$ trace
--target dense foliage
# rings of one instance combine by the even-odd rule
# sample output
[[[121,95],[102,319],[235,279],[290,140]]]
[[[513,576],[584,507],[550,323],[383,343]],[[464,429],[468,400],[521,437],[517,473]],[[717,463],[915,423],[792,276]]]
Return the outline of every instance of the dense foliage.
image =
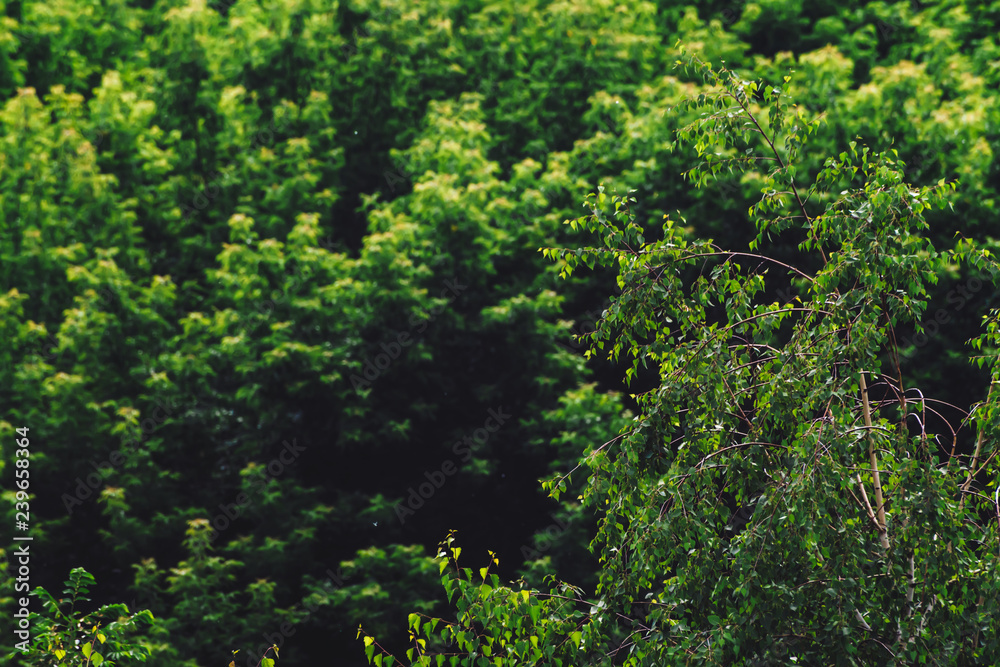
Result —
[[[714,89],[684,104],[705,112],[677,133],[681,142],[693,142],[702,161],[686,175],[697,184],[710,183],[723,168],[759,176],[763,195],[749,210],[759,232],[747,251],[731,250],[708,240],[689,241],[667,217],[661,239],[646,241],[631,196],[608,198],[603,187],[586,203],[592,214],[571,222],[601,236],[602,246],[544,251],[563,263],[565,276],[582,266],[617,266],[620,293],[600,321],[589,351],[629,360],[628,378],[647,365],[658,370],[660,385],[638,396],[640,413],[619,436],[588,452],[589,478],[580,500],[602,518],[592,547],[601,559],[601,579],[593,596],[561,582],[541,592],[521,584],[503,586],[495,575],[456,566],[461,550],[448,541],[439,556],[446,591],[459,607],[457,621],[410,615],[415,647],[406,653],[412,664],[628,664],[994,664],[1000,657],[995,621],[1000,611],[1000,504],[975,488],[977,475],[997,486],[997,398],[991,390],[970,416],[977,434],[974,452],[958,452],[925,428],[939,404],[900,374],[894,330],[902,322],[919,322],[926,311],[928,288],[945,265],[963,262],[992,282],[1000,277],[1000,262],[971,241],[941,252],[926,237],[924,212],[947,204],[955,183],[916,187],[906,184],[894,153],[878,155],[852,141],[848,150],[828,159],[812,185],[805,188],[798,165],[799,150],[820,123],[808,111],[784,104],[782,87],[742,79],[730,70],[714,71],[694,57],[686,60]],[[993,310],[975,347],[988,353],[975,358],[997,384],[998,310]],[[803,254],[816,256],[817,271],[809,273],[772,257],[773,238],[795,237]],[[364,636],[373,664],[396,664],[370,637]],[[565,476],[546,484],[556,498],[567,488]],[[775,286],[787,296],[771,299]]]
[[[147,661],[150,651],[140,643],[130,643],[130,636],[137,628],[155,622],[149,610],[131,612],[125,604],[109,604],[89,613],[81,613],[77,606],[90,600],[87,595],[96,582],[92,576],[81,568],[73,568],[62,592],[68,597],[56,599],[41,587],[35,590],[42,603],[43,611],[33,618],[34,635],[29,642],[29,648],[20,655],[27,665],[71,665],[75,667],[112,667],[118,662],[126,664]]]
[[[637,622],[683,622],[687,632],[648,651],[711,651],[711,660],[729,660],[727,632],[747,648],[764,640],[728,629],[729,619],[784,614],[775,625],[837,607],[824,621],[856,638],[855,608],[872,630],[857,659],[884,659],[876,642],[929,642],[919,628],[949,614],[953,660],[987,656],[993,635],[968,635],[996,597],[967,605],[967,588],[990,576],[989,539],[960,519],[982,510],[995,481],[984,406],[989,367],[970,368],[966,343],[996,300],[989,254],[996,231],[1000,3],[762,2],[657,3],[361,0],[0,0],[0,470],[3,524],[14,526],[14,429],[31,427],[32,585],[58,591],[68,572],[93,572],[95,601],[150,612],[155,623],[133,627],[148,665],[187,665],[258,664],[273,643],[289,667],[334,654],[340,664],[366,664],[357,626],[400,657],[417,620],[468,613],[468,629],[484,619],[482,589],[433,558],[433,547],[454,528],[451,547],[490,561],[491,589],[523,598],[525,614],[553,620],[531,631],[541,650],[578,651],[573,632],[593,656],[635,628],[565,600],[590,599]],[[674,69],[678,38],[703,59],[762,85],[751,110],[771,136],[799,136],[777,152],[798,151],[786,172],[763,165],[709,162],[710,179],[684,177],[698,156],[764,147],[694,125],[717,85],[702,69]],[[865,527],[816,520],[856,509],[847,476],[821,494],[850,461],[863,370],[869,374],[873,444],[885,473],[887,552]],[[741,588],[734,571],[762,547],[761,588],[786,560],[805,573],[838,567],[895,573],[884,591],[862,577],[818,591]],[[944,207],[920,209],[895,236],[855,221],[904,206],[877,193],[905,184],[933,204],[940,178],[956,185]],[[973,567],[907,609],[904,580],[910,552],[939,569]],[[805,498],[782,533],[748,530],[726,541],[715,530],[734,510],[750,524],[794,498]],[[823,401],[838,396],[821,438],[840,443],[812,472],[775,482],[767,455],[794,471],[816,442]],[[920,410],[921,438],[884,401],[910,385],[946,403]],[[0,656],[11,652],[14,569],[7,543],[0,567]],[[674,248],[762,253],[772,226],[767,255],[810,279],[722,255],[693,264]],[[791,177],[817,188],[803,211],[788,213],[789,197],[768,197],[751,222],[746,208]],[[664,491],[650,481],[729,444],[714,467]],[[580,199],[602,182],[606,193],[632,193],[615,218],[601,199],[577,226]],[[920,501],[950,539],[928,551],[913,519]],[[676,520],[697,497],[700,522],[686,533],[642,532],[641,527]],[[799,106],[772,129],[762,92],[776,87]],[[760,400],[754,384],[814,370],[813,380]],[[621,243],[638,234],[658,254],[652,277]],[[574,468],[584,458],[557,501],[546,497],[537,480]],[[603,229],[606,251],[561,257],[538,248],[578,248]],[[822,317],[822,300],[838,291],[858,311]],[[758,312],[735,349],[717,331]],[[662,493],[678,498],[661,518],[639,496]],[[747,344],[824,355],[768,359]],[[683,323],[712,350],[678,347]],[[584,355],[595,327],[599,342],[619,356]],[[468,593],[448,600],[440,594],[441,564],[448,584]],[[849,341],[831,335],[862,313]],[[828,222],[805,235],[800,214]],[[699,631],[712,634],[712,646],[690,646]],[[696,589],[683,611],[665,606]],[[582,276],[569,270],[585,259],[596,270]],[[966,484],[974,450],[982,472]],[[752,437],[776,451],[738,446]],[[977,353],[993,360],[989,338]]]

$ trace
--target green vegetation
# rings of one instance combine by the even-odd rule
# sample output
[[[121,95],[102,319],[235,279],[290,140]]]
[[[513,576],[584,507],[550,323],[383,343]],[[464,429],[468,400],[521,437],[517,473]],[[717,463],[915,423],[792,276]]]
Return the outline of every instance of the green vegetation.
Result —
[[[91,599],[85,596],[96,583],[91,575],[81,568],[71,570],[62,592],[70,597],[58,601],[44,589],[36,589],[35,593],[41,599],[44,612],[34,618],[33,630],[37,633],[32,639],[29,650],[23,654],[27,665],[71,665],[75,667],[111,667],[118,662],[127,664],[146,661],[150,653],[143,645],[127,643],[127,635],[139,626],[152,624],[153,618],[148,609],[133,613],[123,604],[104,605],[94,612],[80,614],[76,606]]]
[[[691,240],[667,217],[659,240],[646,241],[647,226],[636,223],[636,197],[607,197],[603,187],[586,201],[591,215],[570,222],[602,237],[601,247],[543,250],[570,275],[581,266],[617,267],[619,294],[592,337],[590,352],[628,360],[627,378],[650,366],[658,370],[660,385],[639,395],[640,415],[619,436],[592,450],[584,461],[590,473],[581,501],[602,518],[592,547],[601,559],[601,579],[593,596],[560,581],[538,591],[520,583],[506,587],[489,569],[458,568],[459,549],[450,537],[438,554],[446,592],[459,611],[454,622],[412,613],[408,622],[415,642],[406,655],[411,665],[598,664],[993,664],[1000,654],[995,620],[1000,613],[1000,510],[993,499],[970,489],[996,453],[998,403],[991,393],[974,413],[977,443],[972,458],[943,457],[924,424],[937,405],[900,375],[894,329],[926,314],[928,287],[946,266],[963,263],[997,281],[1000,262],[970,241],[941,252],[926,238],[924,212],[946,205],[956,184],[906,185],[896,155],[877,155],[851,141],[849,150],[827,160],[810,188],[803,185],[797,156],[820,123],[784,101],[781,88],[743,79],[729,70],[714,71],[694,57],[686,61],[716,88],[683,106],[706,111],[677,134],[694,145],[703,161],[685,175],[700,185],[727,167],[762,174],[762,198],[749,209],[759,233],[746,251],[726,249],[710,241]],[[772,257],[773,238],[799,238],[798,249],[820,269],[811,274]],[[367,634],[363,639],[373,665],[400,664],[392,657]],[[1000,345],[995,310],[976,348],[995,351]],[[975,358],[1000,383],[995,353]],[[568,488],[566,475],[545,484],[556,499]],[[790,280],[792,298],[771,299]]]
[[[276,664],[741,664],[990,664],[998,660],[996,395],[996,245],[1000,99],[1000,3],[820,2],[484,2],[460,0],[0,0],[0,472],[4,529],[30,507],[33,664],[144,663],[158,667]],[[0,545],[0,656],[13,656],[18,562],[10,542]],[[59,590],[68,571],[71,610],[42,590]]]

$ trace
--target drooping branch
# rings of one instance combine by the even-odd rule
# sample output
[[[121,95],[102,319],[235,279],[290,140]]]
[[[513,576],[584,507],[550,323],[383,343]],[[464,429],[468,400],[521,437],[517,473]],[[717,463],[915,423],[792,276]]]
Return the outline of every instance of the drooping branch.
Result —
[[[756,129],[761,135],[778,162],[780,170],[786,170],[787,168],[772,140],[765,132],[759,123],[755,115],[750,111],[749,106],[737,95],[733,95],[733,97],[753,123]],[[809,215],[804,203],[794,182],[794,178],[789,173],[789,185],[792,189],[793,194],[800,210],[807,221],[811,222],[814,219]],[[827,264],[828,260],[816,235],[815,229],[810,225],[810,233],[823,260],[823,264]]]

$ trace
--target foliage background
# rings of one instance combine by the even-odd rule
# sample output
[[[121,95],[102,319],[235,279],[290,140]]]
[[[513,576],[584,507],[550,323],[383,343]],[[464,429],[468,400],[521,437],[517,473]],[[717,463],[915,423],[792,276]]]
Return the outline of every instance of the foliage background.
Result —
[[[948,248],[957,231],[990,243],[996,233],[1000,3],[815,2],[680,3],[255,0],[222,1],[24,0],[0,3],[0,225],[0,403],[4,526],[13,525],[13,428],[32,428],[33,583],[55,591],[72,567],[83,566],[96,576],[95,600],[150,609],[161,624],[148,638],[155,665],[225,665],[233,648],[246,655],[289,627],[280,658],[291,667],[328,654],[344,664],[366,664],[355,635],[359,621],[393,647],[405,646],[409,611],[443,611],[432,547],[454,528],[468,553],[497,552],[502,578],[559,576],[587,588],[596,582],[596,561],[585,551],[596,523],[570,492],[557,504],[541,493],[538,478],[565,469],[619,432],[636,406],[621,385],[623,367],[584,359],[573,334],[592,329],[615,288],[607,270],[564,281],[537,248],[575,245],[581,237],[561,222],[578,216],[581,197],[596,186],[636,190],[641,221],[684,210],[690,236],[746,245],[755,233],[745,213],[761,187],[753,178],[723,180],[715,190],[695,191],[681,177],[693,156],[669,151],[674,131],[688,120],[674,107],[701,82],[671,68],[678,38],[709,60],[776,81],[794,69],[787,94],[826,119],[801,160],[810,175],[856,136],[877,150],[895,147],[913,184],[959,177],[953,209],[928,214],[934,244]],[[998,297],[989,283],[956,309],[948,294],[971,277],[945,266],[927,312],[943,307],[954,317],[924,344],[907,346],[903,370],[928,392],[963,407],[982,395],[986,376],[968,366],[963,344]],[[395,507],[448,460],[458,470],[403,522]],[[68,512],[65,497],[118,449],[125,461],[102,468],[98,488]],[[512,417],[461,458],[453,445],[482,428],[492,408]],[[413,340],[370,383],[355,379],[402,334]],[[243,491],[252,501],[213,541],[209,524]],[[304,448],[292,464],[257,482],[288,441]],[[0,618],[13,606],[6,566]],[[11,633],[2,627],[0,653],[7,655]]]

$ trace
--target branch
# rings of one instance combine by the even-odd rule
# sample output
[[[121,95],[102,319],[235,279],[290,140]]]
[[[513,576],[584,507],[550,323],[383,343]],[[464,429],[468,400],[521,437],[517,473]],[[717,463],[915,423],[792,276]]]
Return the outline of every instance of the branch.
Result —
[[[959,505],[959,510],[963,507],[965,498],[968,493],[974,478],[974,473],[981,451],[985,430],[981,422],[978,431],[976,446],[970,466],[967,478],[962,487],[962,495]],[[989,403],[996,381],[991,383],[985,403],[982,407]]]
[[[708,253],[695,253],[678,258],[679,262],[690,258],[699,257],[718,256],[725,255],[729,257],[739,256],[746,257],[768,261],[783,267],[790,271],[795,273],[801,277],[806,279],[811,283],[815,283],[815,278],[788,264],[772,258],[752,253],[723,251]]]
[[[877,520],[860,477],[860,472],[855,476],[855,480],[858,485],[862,498],[864,507],[866,510],[870,519],[877,528],[881,531],[881,527]]]
[[[877,518],[879,526],[880,540],[884,551],[888,553],[889,545],[887,530],[887,525],[884,508],[884,503],[878,468],[878,463],[873,440],[869,431],[867,435],[869,446],[869,454],[875,493]],[[868,393],[864,371],[860,376],[860,384],[862,395],[864,421],[867,429],[871,429],[872,425]]]
[[[758,445],[768,447],[783,448],[787,450],[788,446],[784,445],[766,442],[748,442],[746,443],[739,443],[727,446],[713,452],[707,455],[700,460],[696,466],[697,470],[708,459],[733,449]]]
[[[756,117],[741,100],[738,95],[733,95],[734,98],[753,123],[775,156],[781,169],[787,169],[772,141],[763,130],[758,122]],[[807,211],[792,177],[789,175],[789,184],[799,207],[808,222],[813,220]],[[810,227],[810,232],[822,257],[824,264],[828,264],[828,259],[820,244],[813,227]]]

